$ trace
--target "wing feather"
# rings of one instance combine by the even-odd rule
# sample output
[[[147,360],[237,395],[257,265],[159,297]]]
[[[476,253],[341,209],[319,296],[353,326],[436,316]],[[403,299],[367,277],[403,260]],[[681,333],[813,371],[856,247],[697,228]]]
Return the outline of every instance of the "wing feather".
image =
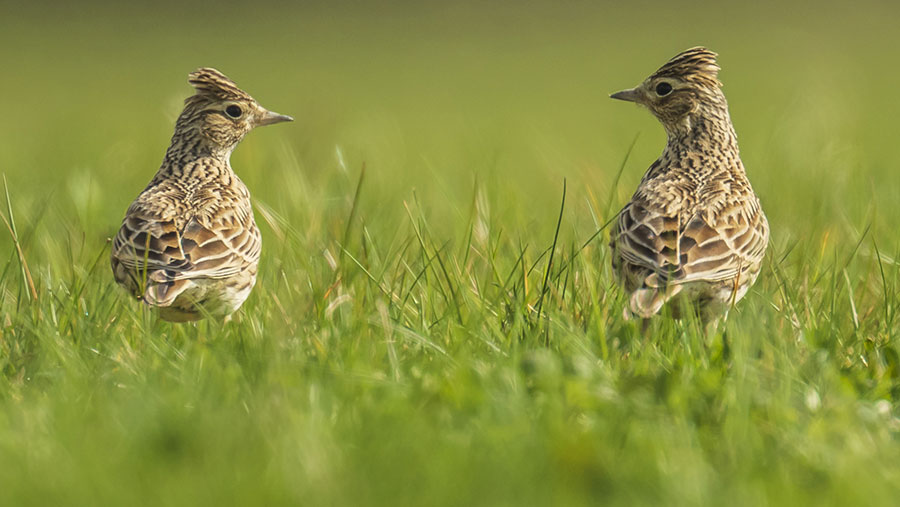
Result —
[[[758,270],[768,241],[768,224],[759,207],[743,208],[719,223],[702,216],[689,217],[682,226],[678,217],[668,217],[650,210],[639,202],[633,201],[621,211],[611,243],[615,252],[614,259],[619,258],[631,268],[645,273],[642,280],[637,280],[632,284],[657,287],[701,281],[716,282],[732,279],[748,271]]]
[[[130,214],[124,221],[113,243],[113,266],[117,280],[127,286],[135,295],[146,297],[162,306],[167,301],[171,302],[186,285],[183,281],[203,279],[224,279],[234,276],[258,262],[261,248],[261,236],[251,214],[245,214],[244,220],[235,220],[229,215],[215,222],[204,221],[195,217],[178,229],[174,221],[157,220],[152,217]]]

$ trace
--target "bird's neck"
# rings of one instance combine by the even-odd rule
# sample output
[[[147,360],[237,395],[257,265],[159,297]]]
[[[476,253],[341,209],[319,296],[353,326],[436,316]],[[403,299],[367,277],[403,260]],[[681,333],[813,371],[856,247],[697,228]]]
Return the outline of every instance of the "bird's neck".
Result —
[[[668,178],[670,173],[679,177],[689,174],[691,178],[702,179],[719,172],[726,171],[732,174],[743,176],[744,169],[740,159],[737,138],[728,113],[727,106],[701,109],[689,115],[678,126],[666,125],[668,140],[662,155],[648,170],[643,179]],[[679,171],[670,172],[675,169]]]
[[[178,177],[180,176],[189,177],[190,173],[182,170],[193,162],[201,159],[205,159],[212,163],[204,164],[208,171],[231,172],[230,158],[233,148],[224,148],[211,142],[195,128],[176,129],[162,163],[159,173]]]
[[[713,104],[704,104],[695,111],[687,115],[682,121],[675,125],[667,125],[667,131],[668,139],[666,151],[689,152],[704,154],[727,153],[738,158],[738,146],[737,137],[731,121],[727,106],[724,102]]]
[[[737,150],[737,137],[732,124],[727,106],[724,102],[719,103],[703,104],[694,111],[685,116],[682,120],[672,125],[666,125],[669,144],[679,144],[683,146],[696,147],[711,146],[720,150],[731,149]]]

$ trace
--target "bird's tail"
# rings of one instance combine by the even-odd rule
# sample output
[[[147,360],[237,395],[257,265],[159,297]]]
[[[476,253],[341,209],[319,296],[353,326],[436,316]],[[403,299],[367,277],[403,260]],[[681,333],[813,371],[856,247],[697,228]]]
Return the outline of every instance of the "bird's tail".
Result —
[[[155,277],[151,275],[148,280],[143,299],[148,305],[159,307],[170,307],[180,295],[193,284],[189,279],[172,279],[168,277]],[[154,278],[161,278],[155,280]]]
[[[664,304],[680,292],[683,286],[679,285],[671,285],[667,287],[646,287],[635,290],[631,295],[626,312],[633,314],[642,318],[649,318],[658,313]],[[626,315],[627,319],[631,315]]]

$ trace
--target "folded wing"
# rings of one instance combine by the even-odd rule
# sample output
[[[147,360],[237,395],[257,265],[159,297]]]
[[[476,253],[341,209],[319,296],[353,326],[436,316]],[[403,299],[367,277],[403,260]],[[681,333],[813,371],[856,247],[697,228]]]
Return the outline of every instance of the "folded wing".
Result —
[[[740,279],[749,274],[755,276],[763,257],[768,240],[768,224],[759,207],[744,207],[731,214],[721,214],[715,222],[703,216],[671,217],[652,210],[639,202],[631,202],[620,214],[611,243],[617,260],[617,271],[625,275],[626,287],[633,292],[649,289],[666,289],[661,292],[653,290],[639,297],[654,299],[646,312],[655,313],[666,299],[677,293],[684,284],[695,282],[722,282]]]
[[[230,216],[214,221],[204,221],[194,217],[179,227],[173,220],[165,220],[139,213],[130,213],[125,219],[113,243],[113,267],[117,281],[130,289],[132,293],[157,306],[168,306],[184,291],[200,280],[227,279],[258,262],[261,244],[260,235],[251,215],[244,215],[241,219]]]

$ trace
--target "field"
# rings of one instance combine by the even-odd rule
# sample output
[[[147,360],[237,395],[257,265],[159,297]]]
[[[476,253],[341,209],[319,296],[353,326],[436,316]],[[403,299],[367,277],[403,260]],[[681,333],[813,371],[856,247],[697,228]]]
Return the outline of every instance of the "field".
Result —
[[[808,10],[789,4],[574,3],[456,3],[158,4],[142,7],[74,3],[68,7],[0,6],[2,215],[0,289],[0,505],[794,505],[895,504],[900,491],[900,197],[897,3],[824,3]],[[663,130],[649,112],[607,97],[640,81],[678,51],[701,43],[715,50],[749,176],[769,217],[773,237],[759,282],[730,315],[725,333],[706,336],[694,320],[655,319],[646,333],[621,317],[625,298],[613,282],[604,225],[625,202],[666,141]],[[191,91],[185,76],[200,65],[218,67],[270,109],[295,116],[296,122],[254,130],[235,152],[231,163],[252,192],[264,243],[258,286],[233,321],[178,325],[162,322],[116,287],[109,268],[109,244],[129,203],[158,169],[182,101]]]

